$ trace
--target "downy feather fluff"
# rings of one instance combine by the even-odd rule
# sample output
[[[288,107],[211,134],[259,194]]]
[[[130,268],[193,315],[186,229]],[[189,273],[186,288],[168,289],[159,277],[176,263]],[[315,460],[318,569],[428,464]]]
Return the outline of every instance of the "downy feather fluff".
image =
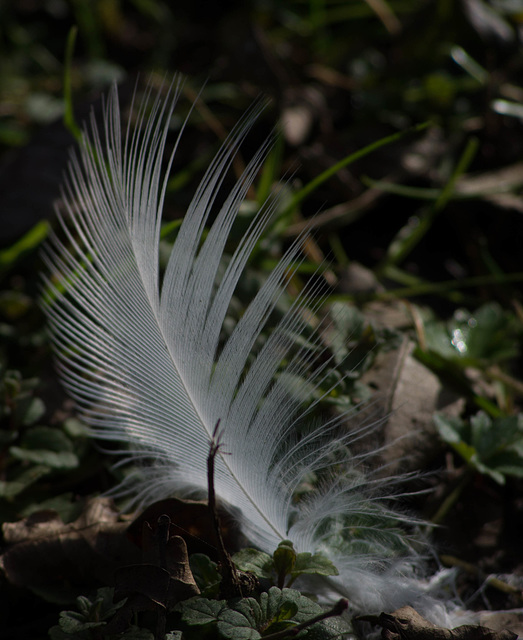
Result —
[[[290,539],[298,551],[324,551],[340,569],[340,577],[330,581],[328,588],[348,596],[355,610],[374,611],[423,602],[425,612],[432,607],[425,595],[438,586],[439,578],[424,582],[417,577],[419,558],[407,534],[397,524],[405,517],[392,512],[380,499],[393,481],[364,472],[364,454],[342,461],[336,456],[336,475],[328,486],[321,487],[308,499],[296,501],[295,491],[309,474],[332,465],[333,455],[363,436],[369,428],[346,430],[345,415],[314,424],[319,397],[303,408],[303,393],[323,384],[331,361],[310,372],[311,351],[296,351],[294,337],[306,329],[306,294],[297,299],[259,348],[260,337],[278,301],[289,270],[298,257],[301,239],[295,242],[258,291],[226,340],[222,329],[232,297],[249,258],[275,208],[276,199],[269,200],[255,218],[228,261],[223,261],[226,243],[244,197],[270,147],[270,141],[262,145],[232,190],[215,206],[222,183],[235,153],[261,108],[256,104],[235,128],[206,171],[183,220],[164,272],[160,273],[159,250],[162,210],[169,170],[162,170],[168,128],[180,87],[174,88],[167,99],[149,97],[137,111],[133,130],[122,133],[117,91],[113,88],[105,109],[103,135],[99,134],[94,118],[78,155],[73,155],[62,201],[66,211],[60,232],[45,249],[48,268],[44,304],[63,382],[80,407],[95,436],[131,444],[130,459],[152,458],[141,470],[143,477],[136,496],[140,501],[161,499],[175,493],[207,489],[206,462],[213,431],[219,419],[223,454],[216,459],[216,492],[221,499],[236,509],[244,535],[256,546],[271,554],[282,539]],[[313,341],[317,350],[323,345],[318,330]]]

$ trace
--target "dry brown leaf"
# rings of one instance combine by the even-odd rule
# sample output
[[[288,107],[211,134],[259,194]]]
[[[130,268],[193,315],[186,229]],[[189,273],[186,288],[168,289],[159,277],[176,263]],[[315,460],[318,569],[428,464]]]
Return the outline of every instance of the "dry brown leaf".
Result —
[[[187,547],[184,540],[179,536],[174,536],[169,539],[163,555],[158,549],[158,556],[164,555],[162,559],[158,558],[158,563],[146,563],[122,567],[117,571],[115,601],[136,593],[145,596],[157,604],[169,609],[177,602],[200,594],[190,568]],[[157,555],[147,552],[146,556]],[[159,563],[163,561],[163,566]]]
[[[2,528],[7,547],[0,559],[0,566],[9,581],[16,585],[39,590],[46,597],[63,602],[69,602],[76,597],[77,591],[93,585],[114,585],[114,574],[117,567],[139,561],[140,552],[126,537],[127,522],[122,519],[111,500],[104,498],[96,498],[88,501],[84,510],[77,520],[65,525],[56,512],[49,510],[38,512],[19,522],[4,524]]]
[[[96,498],[88,501],[82,513],[76,521],[65,524],[54,510],[40,511],[18,522],[4,524],[2,530],[7,547],[0,559],[0,568],[11,583],[38,591],[43,597],[63,603],[71,602],[87,588],[103,585],[115,585],[115,573],[120,567],[143,564],[160,564],[149,556],[153,548],[143,533],[145,522],[156,523],[162,514],[168,514],[170,521],[169,537],[182,536],[188,544],[190,553],[201,552],[213,557],[216,550],[216,542],[206,503],[173,499],[154,503],[129,524],[130,517],[119,514],[111,500],[104,498]],[[222,509],[220,514],[226,546],[233,550],[239,549],[238,528],[233,526],[231,516]],[[171,564],[162,568],[168,571],[168,584],[173,574],[183,582],[186,568],[175,558]]]
[[[165,624],[165,613],[178,602],[200,594],[190,568],[186,542],[179,536],[169,536],[169,519],[161,515],[167,522],[167,538],[163,542],[159,534],[160,524],[154,531],[148,523],[144,523],[143,544],[143,564],[131,565],[119,568],[116,575],[115,601],[127,599],[103,632],[109,634],[119,633],[127,629],[133,615],[143,611],[156,611],[161,625]]]
[[[387,474],[397,472],[406,472],[425,468],[433,457],[443,448],[432,419],[434,412],[438,411],[450,416],[459,415],[463,408],[464,399],[445,386],[437,376],[413,357],[414,343],[406,338],[397,350],[379,352],[372,368],[362,376],[362,381],[378,391],[377,399],[369,408],[368,421],[383,418],[383,432],[380,443],[383,447],[379,464],[383,465]]]
[[[211,518],[209,512],[207,502],[171,498],[153,503],[135,518],[128,528],[128,534],[138,547],[143,548],[143,522],[156,523],[161,515],[166,514],[171,519],[170,536],[181,536],[186,542],[189,554],[198,553],[204,553],[212,558],[216,556],[217,543]],[[234,520],[230,513],[222,508],[218,508],[222,535],[226,546],[231,552],[241,548],[241,542],[239,528],[234,525]]]

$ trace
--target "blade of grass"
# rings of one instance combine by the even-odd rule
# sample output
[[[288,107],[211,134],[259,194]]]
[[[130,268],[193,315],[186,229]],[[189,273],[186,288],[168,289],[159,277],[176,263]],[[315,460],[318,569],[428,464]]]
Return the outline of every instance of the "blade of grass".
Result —
[[[483,67],[473,58],[459,45],[453,45],[450,49],[450,54],[455,63],[459,66],[482,85],[487,85],[489,74],[485,68]]]
[[[495,274],[465,278],[458,280],[451,280],[434,283],[421,281],[417,284],[413,284],[408,286],[389,290],[377,293],[352,295],[343,294],[328,296],[327,301],[342,301],[353,300],[364,301],[368,299],[377,300],[383,300],[403,298],[410,298],[415,296],[432,295],[451,296],[457,303],[462,301],[458,290],[471,288],[475,288],[481,286],[499,286],[503,284],[523,282],[523,272],[507,274],[501,275]]]
[[[294,194],[289,203],[282,214],[284,216],[297,207],[300,203],[320,186],[342,169],[382,147],[393,143],[412,133],[417,133],[427,128],[431,122],[424,122],[376,141],[347,156],[327,169]]]
[[[9,247],[0,251],[0,274],[8,271],[26,255],[34,250],[44,241],[48,234],[50,226],[47,220],[42,220],[34,226],[16,242]]]
[[[367,187],[395,195],[399,195],[407,198],[434,201],[437,200],[441,193],[441,188],[414,187],[380,180],[375,180],[367,176],[361,176],[361,182]],[[478,183],[474,184],[474,189],[470,188],[471,182],[467,181],[462,181],[458,182],[451,198],[453,200],[467,200],[483,198],[490,196],[502,195],[513,192],[519,187],[518,183],[509,184],[508,181],[501,182],[501,175],[499,185],[493,186],[489,185],[485,186]],[[475,183],[478,178],[473,178]]]
[[[257,187],[256,200],[259,206],[263,205],[270,195],[273,184],[278,181],[281,171],[284,146],[283,136],[279,135],[275,136],[274,145],[267,157],[263,165]]]
[[[376,272],[380,277],[386,276],[390,267],[403,262],[429,231],[437,215],[442,211],[454,194],[456,182],[460,176],[465,173],[477,152],[479,145],[477,138],[470,138],[453,172],[434,203],[420,214],[416,225],[410,224],[402,228],[390,245],[385,259],[377,268]]]
[[[67,129],[74,137],[77,142],[81,142],[82,138],[82,132],[75,119],[74,115],[72,93],[72,63],[74,50],[78,28],[74,25],[70,30],[67,39],[64,64],[64,75],[63,79],[64,91],[64,99],[65,107],[63,119],[64,124]]]

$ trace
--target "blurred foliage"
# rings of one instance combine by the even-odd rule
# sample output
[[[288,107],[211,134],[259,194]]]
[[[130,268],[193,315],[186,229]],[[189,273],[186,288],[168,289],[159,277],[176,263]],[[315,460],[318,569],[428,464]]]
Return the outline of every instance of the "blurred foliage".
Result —
[[[324,333],[339,370],[325,379],[326,403],[344,409],[372,396],[372,387],[360,377],[372,368],[379,353],[397,349],[404,336],[416,341],[415,357],[465,400],[461,416],[435,418],[441,438],[449,445],[468,480],[479,473],[510,489],[520,474],[522,283],[523,98],[522,69],[523,4],[516,0],[259,0],[170,4],[165,0],[4,0],[0,5],[0,394],[0,520],[14,520],[44,507],[57,509],[65,520],[73,519],[78,498],[108,489],[115,480],[107,458],[88,438],[55,375],[38,300],[39,247],[47,235],[65,163],[70,131],[88,119],[92,101],[99,118],[99,93],[115,80],[121,84],[122,103],[129,104],[138,77],[151,80],[154,90],[176,70],[186,77],[172,127],[176,135],[199,94],[174,162],[169,185],[162,243],[165,256],[202,173],[230,128],[261,92],[271,100],[232,169],[236,176],[277,122],[280,133],[239,215],[236,240],[266,197],[278,192],[277,214],[254,255],[233,302],[226,332],[289,243],[310,223],[314,233],[288,287],[293,295],[315,280],[318,268],[328,262],[330,320],[339,332]],[[27,620],[27,599],[17,591],[9,591],[8,637],[45,637],[45,609]],[[369,305],[405,301],[412,322],[386,330],[364,319]],[[100,622],[99,611],[112,608],[104,594],[81,603],[81,614],[65,614],[66,628]],[[350,284],[350,268],[360,262],[372,275],[371,283]],[[213,579],[212,567],[196,560],[194,570]]]
[[[468,466],[481,473],[489,476],[500,484],[504,484],[508,475],[523,477],[523,414],[495,419],[491,419],[485,412],[479,412],[467,422],[459,419],[436,415],[435,420],[440,434],[444,441],[451,445],[466,462]]]

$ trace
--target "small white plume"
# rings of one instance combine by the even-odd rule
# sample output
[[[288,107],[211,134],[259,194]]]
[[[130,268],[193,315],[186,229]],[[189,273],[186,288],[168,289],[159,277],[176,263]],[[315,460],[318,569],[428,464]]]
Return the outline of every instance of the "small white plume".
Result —
[[[177,86],[166,99],[149,97],[138,110],[134,130],[122,133],[116,87],[112,90],[105,110],[104,135],[100,136],[93,118],[79,155],[72,158],[63,197],[66,213],[60,236],[53,237],[45,252],[48,268],[44,303],[64,385],[77,402],[96,437],[131,444],[130,458],[151,457],[155,462],[143,468],[144,479],[138,497],[141,501],[161,499],[171,494],[207,488],[206,461],[214,427],[220,419],[223,453],[217,457],[215,485],[218,496],[239,511],[241,528],[252,544],[271,554],[283,539],[291,539],[298,551],[321,551],[329,555],[340,570],[340,577],[327,586],[349,596],[354,607],[367,612],[413,604],[431,590],[431,585],[417,579],[419,556],[399,522],[405,520],[381,501],[395,481],[366,474],[364,454],[350,458],[350,443],[362,437],[367,428],[348,432],[343,415],[319,424],[308,419],[316,413],[330,360],[311,371],[312,350],[296,348],[296,337],[306,329],[306,293],[295,302],[261,345],[259,339],[277,303],[289,271],[297,261],[301,239],[295,242],[261,287],[225,340],[223,328],[230,302],[250,256],[275,208],[276,200],[269,200],[261,209],[226,263],[223,254],[240,207],[271,145],[269,140],[259,149],[232,190],[216,205],[217,197],[233,156],[262,107],[258,104],[239,122],[208,168],[188,208],[164,272],[160,273],[159,250],[162,211],[168,175],[162,164],[170,120],[179,90]],[[332,484],[319,487],[308,500],[296,500],[296,491],[306,477],[335,465]],[[301,399],[313,389],[319,393],[304,409]],[[316,352],[323,346],[318,331],[312,339]]]

